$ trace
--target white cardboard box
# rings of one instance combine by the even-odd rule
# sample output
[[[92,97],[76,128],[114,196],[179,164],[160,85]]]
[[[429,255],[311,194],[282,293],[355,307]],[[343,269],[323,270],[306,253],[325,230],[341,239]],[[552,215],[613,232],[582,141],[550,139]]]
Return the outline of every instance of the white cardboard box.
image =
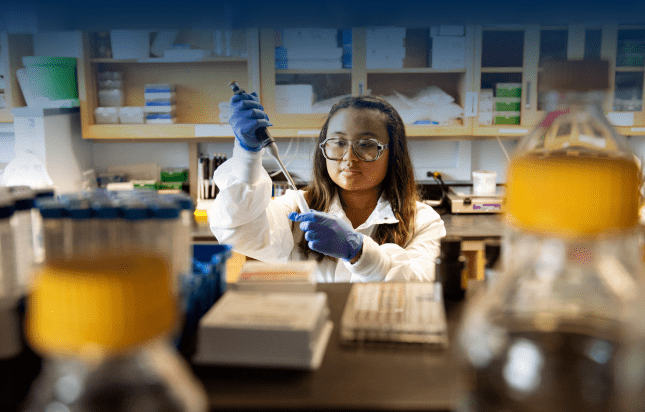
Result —
[[[239,365],[304,369],[317,369],[320,365],[331,331],[332,325],[328,318],[327,297],[325,293],[275,293],[227,291],[213,307],[200,319],[197,335],[197,351],[192,361],[198,364]]]
[[[314,100],[313,85],[276,85],[276,108],[278,112],[285,113],[311,113],[311,109]]]
[[[460,69],[466,67],[465,56],[466,37],[452,36],[438,36],[432,38],[432,67],[436,69]]]

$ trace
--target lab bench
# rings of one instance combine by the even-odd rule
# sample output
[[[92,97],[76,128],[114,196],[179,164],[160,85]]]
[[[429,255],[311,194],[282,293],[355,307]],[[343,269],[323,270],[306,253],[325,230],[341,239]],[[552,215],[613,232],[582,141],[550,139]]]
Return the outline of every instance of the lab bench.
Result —
[[[497,214],[444,214],[440,216],[444,222],[446,230],[448,236],[458,236],[462,238],[462,250],[464,254],[468,259],[467,269],[469,278],[482,280],[484,275],[485,261],[485,257],[484,253],[485,243],[490,240],[500,240],[502,233],[502,228],[501,215]],[[217,242],[209,227],[207,222],[200,222],[195,224],[193,231],[193,243],[206,243]]]
[[[318,411],[327,410],[375,411],[451,411],[458,401],[455,384],[458,378],[458,370],[454,352],[455,333],[463,311],[464,302],[445,301],[449,333],[449,347],[445,349],[398,344],[368,344],[360,346],[340,344],[340,319],[352,285],[348,283],[317,284],[317,290],[327,294],[333,330],[320,368],[314,371],[256,368],[193,366],[193,370],[206,389],[211,411],[254,410]]]

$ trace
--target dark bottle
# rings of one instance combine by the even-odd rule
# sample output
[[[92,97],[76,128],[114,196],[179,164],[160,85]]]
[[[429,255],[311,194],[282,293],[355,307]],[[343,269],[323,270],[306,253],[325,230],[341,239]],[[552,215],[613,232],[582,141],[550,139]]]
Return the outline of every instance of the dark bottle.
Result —
[[[466,257],[462,254],[461,247],[462,238],[457,236],[447,236],[441,239],[440,252],[439,256],[436,260],[436,279],[442,286],[444,299],[451,300],[460,300],[464,298],[467,285],[464,271],[466,264]]]

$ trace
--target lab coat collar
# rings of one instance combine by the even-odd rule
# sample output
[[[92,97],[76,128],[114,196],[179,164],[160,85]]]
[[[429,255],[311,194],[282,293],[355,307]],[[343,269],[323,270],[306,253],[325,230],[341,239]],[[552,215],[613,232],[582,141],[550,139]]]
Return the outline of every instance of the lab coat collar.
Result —
[[[382,193],[374,210],[365,222],[356,229],[365,229],[378,224],[394,224],[399,222],[394,215],[390,202],[389,202]],[[346,215],[344,211],[338,194],[336,194],[333,199],[329,209],[329,213],[347,220]]]

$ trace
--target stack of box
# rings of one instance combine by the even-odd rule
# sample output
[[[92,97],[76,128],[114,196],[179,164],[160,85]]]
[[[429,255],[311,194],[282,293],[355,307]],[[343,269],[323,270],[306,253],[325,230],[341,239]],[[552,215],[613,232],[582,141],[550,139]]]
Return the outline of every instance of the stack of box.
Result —
[[[493,89],[481,89],[478,98],[478,125],[492,125],[493,123],[494,93]]]
[[[124,104],[124,81],[122,72],[112,72],[104,71],[98,73],[98,100],[99,106],[95,110],[95,120],[97,124],[119,124],[120,109]]]
[[[465,55],[466,43],[465,30],[464,26],[458,25],[442,25],[431,27],[430,33],[432,45],[431,67],[435,69],[449,70],[454,69],[461,69],[466,67],[466,60]]]
[[[401,27],[383,27],[368,29],[366,33],[366,47],[367,51],[366,60],[367,69],[377,69],[381,68],[390,69],[398,69],[403,68],[403,61],[406,54],[405,43],[406,29]]]
[[[146,114],[146,123],[176,123],[175,84],[147,84],[144,91],[145,105],[144,110]]]
[[[276,69],[339,69],[343,67],[343,47],[338,47],[338,30],[334,29],[328,29],[311,28],[307,29],[285,29],[276,32],[275,65]]]
[[[495,88],[494,111],[493,120],[494,124],[520,124],[521,87],[521,83],[496,83]]]

